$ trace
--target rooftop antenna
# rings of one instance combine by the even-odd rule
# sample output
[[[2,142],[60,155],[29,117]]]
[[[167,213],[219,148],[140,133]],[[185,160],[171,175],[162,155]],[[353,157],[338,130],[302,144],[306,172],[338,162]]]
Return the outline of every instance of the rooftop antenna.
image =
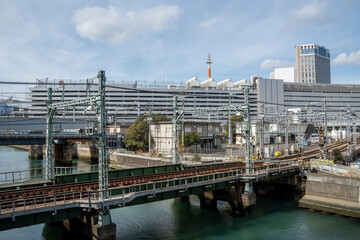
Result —
[[[211,78],[211,65],[213,62],[212,63],[210,56],[210,52],[208,55],[208,59],[206,63],[207,65],[208,63],[208,77]]]

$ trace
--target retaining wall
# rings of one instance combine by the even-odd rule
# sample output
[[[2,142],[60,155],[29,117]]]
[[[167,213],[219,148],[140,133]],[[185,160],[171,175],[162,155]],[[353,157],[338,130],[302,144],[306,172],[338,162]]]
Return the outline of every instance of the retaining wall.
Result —
[[[360,218],[360,179],[333,175],[323,175],[316,173],[309,173],[307,177],[305,196],[299,201],[299,206],[301,207],[338,214],[351,217]]]

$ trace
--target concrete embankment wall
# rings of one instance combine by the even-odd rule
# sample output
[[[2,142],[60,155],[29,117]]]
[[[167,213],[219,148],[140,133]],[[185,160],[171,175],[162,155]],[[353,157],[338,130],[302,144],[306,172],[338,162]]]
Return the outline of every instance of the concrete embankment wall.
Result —
[[[157,166],[161,165],[172,164],[171,160],[165,161],[163,159],[135,154],[124,153],[120,150],[116,150],[110,155],[110,159],[109,159],[111,163],[115,163],[117,164],[113,166],[115,166],[123,168],[146,167],[151,166]],[[83,158],[89,158],[89,159],[97,161],[98,159],[98,151],[96,148],[92,149],[88,147],[82,147],[78,146],[76,149],[78,157]]]
[[[29,149],[29,145],[7,145],[10,147],[14,148],[28,151]]]
[[[168,164],[172,164],[171,160],[166,161],[160,158],[157,158],[148,156],[144,156],[136,154],[131,154],[116,152],[114,152],[110,157],[110,161],[111,161],[118,164],[117,165],[124,168],[137,167],[146,167],[164,165]]]
[[[299,201],[299,206],[312,209],[351,217],[360,218],[360,178],[354,178],[331,175],[322,175],[315,173],[309,173],[307,177],[305,196]]]

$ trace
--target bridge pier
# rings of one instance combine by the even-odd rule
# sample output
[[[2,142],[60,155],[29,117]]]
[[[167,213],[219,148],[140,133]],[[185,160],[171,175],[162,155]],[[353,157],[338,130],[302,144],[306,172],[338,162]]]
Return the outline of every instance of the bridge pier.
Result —
[[[214,198],[213,193],[212,191],[208,191],[210,192],[206,192],[199,194],[198,193],[198,197],[200,201],[200,204],[201,208],[217,209],[217,199]]]
[[[183,202],[190,202],[190,196],[184,196],[176,198],[176,200]]]
[[[63,220],[62,224],[65,230],[70,234],[75,232],[90,239],[97,240],[103,240],[116,239],[116,224],[111,221],[110,212],[106,215],[102,216],[98,215],[94,216],[86,216],[70,219]]]
[[[247,215],[248,211],[251,206],[256,204],[256,197],[255,193],[248,193],[244,192],[244,186],[233,186],[228,188],[212,191],[202,193],[198,195],[200,202],[200,206],[206,208],[213,208],[213,209],[217,207],[217,201],[223,201],[228,202],[232,209],[234,215]]]
[[[65,142],[65,143],[54,144],[54,149],[53,153],[54,155],[54,159],[56,163],[65,164],[71,164],[71,163],[73,159],[72,157],[73,153],[73,143],[69,143]]]
[[[304,195],[305,191],[305,180],[301,175],[297,174],[292,176],[283,177],[278,179],[269,180],[256,183],[254,187],[257,194],[284,198],[289,199],[298,200]]]
[[[43,146],[45,145],[29,145],[29,158],[32,159],[43,159]]]

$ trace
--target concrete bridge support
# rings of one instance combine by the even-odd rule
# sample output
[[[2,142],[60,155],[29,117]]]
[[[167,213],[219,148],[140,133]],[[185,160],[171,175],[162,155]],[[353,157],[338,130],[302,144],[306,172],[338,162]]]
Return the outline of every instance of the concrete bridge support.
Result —
[[[44,145],[29,145],[29,158],[32,159],[43,159],[43,149]]]
[[[54,155],[54,159],[56,163],[65,164],[71,164],[71,163],[73,159],[72,157],[73,153],[73,143],[69,143],[65,142],[67,143],[55,144],[54,145],[53,153]]]
[[[212,208],[217,208],[217,201],[223,201],[228,202],[231,207],[234,214],[237,215],[242,214],[240,215],[245,215],[248,213],[249,207],[256,204],[256,197],[255,193],[250,194],[244,192],[244,186],[234,186],[229,188],[206,192],[198,195],[200,202],[201,207]]]
[[[289,176],[267,181],[257,182],[254,187],[257,194],[284,198],[289,199],[298,200],[304,195],[305,189],[305,179],[300,175],[292,175],[294,176]]]
[[[90,155],[90,159],[91,161],[95,161],[98,162],[99,158],[99,150],[96,144],[92,143],[89,146]]]
[[[70,234],[75,232],[78,234],[88,238],[89,239],[105,240],[116,239],[116,224],[112,223],[111,221],[106,223],[105,222],[101,223],[99,220],[99,215],[95,216],[85,216],[77,218],[67,219],[62,222],[64,229]]]

